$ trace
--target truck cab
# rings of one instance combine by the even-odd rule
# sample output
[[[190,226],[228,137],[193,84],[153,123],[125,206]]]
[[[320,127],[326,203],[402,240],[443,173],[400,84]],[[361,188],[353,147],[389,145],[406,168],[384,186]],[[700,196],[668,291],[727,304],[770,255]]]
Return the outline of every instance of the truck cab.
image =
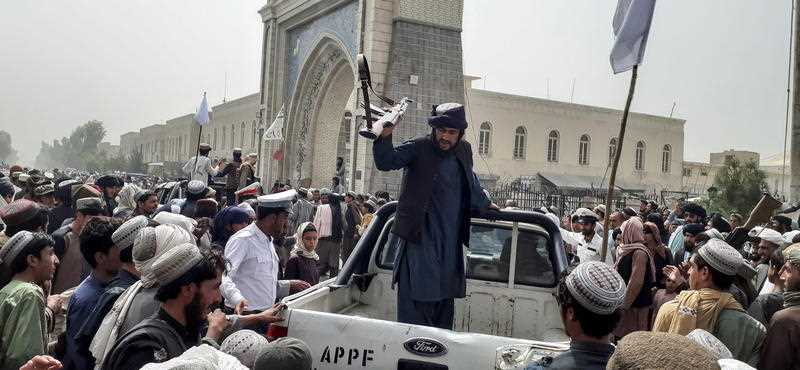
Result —
[[[504,368],[511,369],[532,359],[556,355],[567,348],[558,306],[553,294],[560,274],[567,266],[567,259],[557,225],[541,214],[523,211],[494,211],[471,219],[470,246],[465,252],[467,286],[465,299],[456,299],[453,331],[396,322],[396,293],[391,285],[393,264],[396,252],[392,228],[396,203],[389,203],[378,210],[373,221],[358,243],[339,275],[302,292],[282,299],[287,306],[284,321],[275,325],[270,331],[304,340],[313,351],[315,369],[362,368],[401,369],[419,368],[428,369]]]

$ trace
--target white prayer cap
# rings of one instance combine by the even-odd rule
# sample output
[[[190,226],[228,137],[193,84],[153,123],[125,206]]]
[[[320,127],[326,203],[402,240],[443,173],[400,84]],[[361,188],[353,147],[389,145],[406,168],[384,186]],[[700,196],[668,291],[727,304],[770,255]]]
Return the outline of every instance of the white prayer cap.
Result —
[[[702,346],[718,359],[732,358],[733,356],[728,347],[712,334],[702,329],[695,329],[688,334],[687,333],[687,338]]]
[[[716,270],[723,274],[730,276],[736,275],[744,261],[740,253],[727,243],[720,239],[710,239],[696,252],[701,256],[706,263]]]
[[[588,261],[580,264],[566,277],[565,281],[567,288],[573,297],[579,302],[581,306],[594,313],[604,315],[610,314],[623,305],[625,297],[626,285],[619,273],[611,267],[604,263],[596,261]]]
[[[180,245],[176,246],[165,252],[159,257],[155,261],[152,266],[152,270],[159,285],[164,286],[178,279],[201,261],[203,257],[199,249],[196,245],[189,243],[185,243]]]
[[[228,336],[223,342],[220,347],[221,351],[237,358],[241,363],[249,368],[253,368],[258,355],[264,347],[269,343],[264,336],[251,330],[239,330]]]
[[[119,250],[123,250],[132,246],[140,230],[148,225],[148,220],[146,216],[139,215],[124,222],[112,235],[112,242],[117,246]]]
[[[187,191],[192,194],[198,195],[203,193],[206,189],[207,187],[202,181],[196,180],[191,180],[187,185]]]

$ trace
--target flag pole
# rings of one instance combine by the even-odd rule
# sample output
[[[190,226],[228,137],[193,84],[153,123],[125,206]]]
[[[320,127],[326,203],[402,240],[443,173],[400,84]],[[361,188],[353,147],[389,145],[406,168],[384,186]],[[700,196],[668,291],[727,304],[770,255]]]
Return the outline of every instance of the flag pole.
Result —
[[[202,133],[203,125],[200,125],[197,144],[196,149],[195,161],[194,165],[194,169],[191,175],[189,180],[191,180],[191,178],[197,171],[197,165],[199,157],[199,151],[200,143],[202,139]]]
[[[601,253],[601,262],[606,260],[609,231],[609,222],[612,209],[611,204],[615,183],[618,166],[621,155],[626,127],[630,109],[635,89],[638,71],[638,64],[632,66],[632,71],[628,95],[622,118],[613,162],[605,201],[606,211],[604,215],[603,228],[604,232]]]

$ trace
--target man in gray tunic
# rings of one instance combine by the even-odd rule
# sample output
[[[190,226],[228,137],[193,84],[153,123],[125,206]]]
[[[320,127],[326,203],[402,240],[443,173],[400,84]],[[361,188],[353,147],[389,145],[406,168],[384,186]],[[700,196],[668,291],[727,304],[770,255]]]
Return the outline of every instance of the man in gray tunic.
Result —
[[[463,105],[455,103],[445,103],[435,107],[428,122],[432,129],[431,135],[410,140],[396,147],[392,143],[392,128],[386,128],[374,143],[373,150],[376,166],[381,171],[404,169],[404,173],[395,220],[392,231],[397,248],[394,269],[393,285],[397,283],[398,315],[397,320],[401,322],[453,329],[454,298],[464,298],[466,288],[463,246],[469,243],[469,221],[473,212],[482,212],[491,207],[497,209],[486,196],[473,169],[471,145],[462,139],[467,125]]]

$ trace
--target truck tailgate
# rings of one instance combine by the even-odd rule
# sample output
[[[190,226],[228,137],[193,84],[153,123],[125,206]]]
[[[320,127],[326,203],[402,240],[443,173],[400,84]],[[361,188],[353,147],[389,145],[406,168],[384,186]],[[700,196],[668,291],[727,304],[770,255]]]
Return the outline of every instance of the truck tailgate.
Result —
[[[554,356],[568,348],[567,343],[550,343],[471,333],[462,333],[441,329],[352,316],[313,311],[295,308],[287,311],[288,336],[304,340],[311,348],[314,369],[495,369],[499,347],[516,344],[534,350],[530,353],[539,356]]]

